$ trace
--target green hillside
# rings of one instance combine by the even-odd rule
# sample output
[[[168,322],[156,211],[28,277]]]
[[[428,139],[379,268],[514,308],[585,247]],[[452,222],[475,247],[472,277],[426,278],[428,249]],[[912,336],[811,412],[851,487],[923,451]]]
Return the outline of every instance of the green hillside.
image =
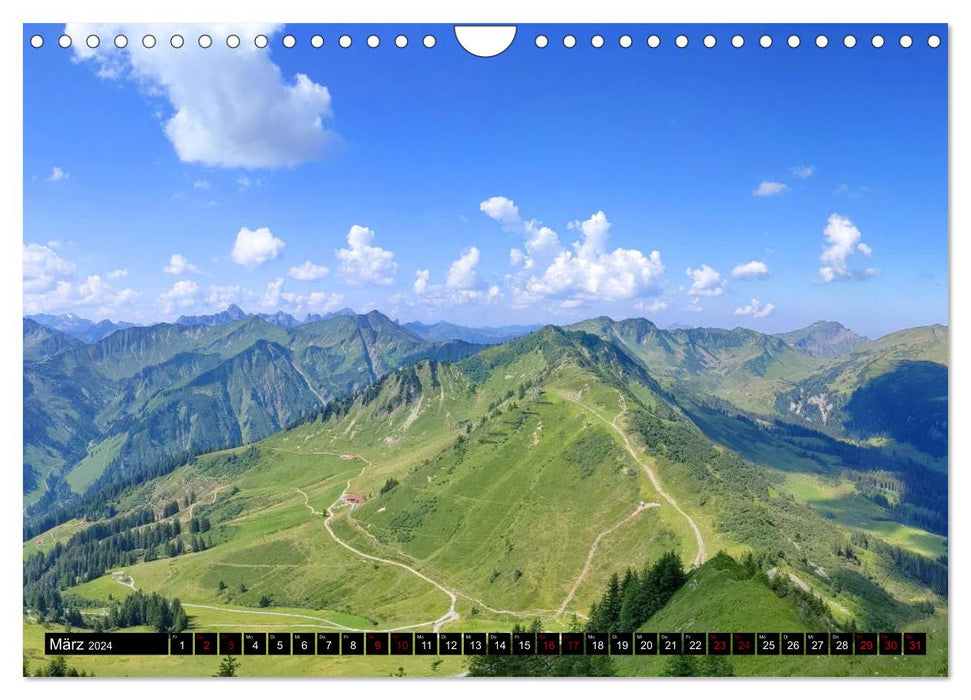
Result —
[[[333,398],[354,393],[389,371],[422,358],[459,359],[477,347],[457,341],[431,343],[398,326],[376,311],[362,316],[341,316],[287,330],[253,316],[219,326],[161,324],[123,329],[89,346],[58,335],[29,320],[23,321],[28,361],[24,367],[24,450],[26,490],[49,491],[48,498],[37,507],[40,515],[94,482],[90,475],[111,481],[151,469],[172,459],[261,439],[320,409]],[[88,449],[105,441],[120,442],[109,463],[94,471],[89,465],[101,459]],[[84,476],[67,477],[79,467]]]
[[[247,447],[213,452],[148,478],[97,484],[76,503],[96,526],[76,531],[58,552],[47,549],[25,561],[25,610],[30,620],[66,604],[93,611],[134,587],[180,599],[197,629],[216,623],[258,628],[501,630],[538,620],[543,629],[565,629],[585,620],[615,573],[645,565],[671,550],[693,571],[684,587],[655,616],[666,625],[724,625],[732,632],[745,620],[775,627],[810,623],[797,594],[781,595],[772,577],[819,599],[828,626],[880,629],[946,629],[946,561],[932,558],[940,546],[911,525],[912,537],[886,528],[900,508],[878,506],[874,490],[862,500],[878,509],[864,516],[852,499],[893,480],[862,468],[883,448],[857,446],[790,424],[759,419],[702,390],[705,381],[674,381],[649,360],[616,338],[550,326],[454,362],[423,359],[387,372],[351,396],[334,399],[296,425]],[[265,383],[277,393],[293,379],[294,357],[324,345],[301,344],[307,335],[294,335],[289,348],[261,338],[242,350],[236,340],[220,340],[233,352],[172,390],[220,396],[240,426],[263,426],[265,408],[245,407],[268,371],[280,372]],[[695,358],[706,357],[716,378],[708,385],[720,391],[741,376],[770,377],[797,356],[778,339],[753,338],[748,332],[681,332]],[[332,328],[342,347],[381,347],[372,357],[407,357],[420,341],[382,331],[380,318],[348,335],[355,321],[342,316]],[[753,556],[743,578],[718,552]],[[142,390],[138,399],[157,416],[169,395],[148,399]],[[835,667],[802,665],[794,673],[833,674]],[[247,375],[268,354],[274,368]],[[619,664],[620,672],[662,673],[663,667],[637,671]],[[737,666],[735,673],[757,673],[762,667]],[[940,655],[921,668],[941,668]],[[278,406],[295,400],[280,393]],[[65,536],[56,530],[40,538]]]

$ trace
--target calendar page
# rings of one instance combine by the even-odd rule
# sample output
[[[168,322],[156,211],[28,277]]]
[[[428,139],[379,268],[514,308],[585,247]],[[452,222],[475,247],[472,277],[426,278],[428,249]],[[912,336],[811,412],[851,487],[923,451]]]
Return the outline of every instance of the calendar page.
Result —
[[[453,24],[67,24],[23,25],[23,629],[25,676],[463,676],[948,676],[948,29],[947,25]]]

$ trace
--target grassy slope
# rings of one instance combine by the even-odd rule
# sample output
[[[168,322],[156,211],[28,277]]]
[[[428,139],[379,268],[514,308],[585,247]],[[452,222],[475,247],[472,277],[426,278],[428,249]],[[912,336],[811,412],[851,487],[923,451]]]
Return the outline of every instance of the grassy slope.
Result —
[[[642,627],[642,631],[661,632],[797,632],[824,631],[805,624],[791,598],[781,598],[757,580],[738,577],[734,568],[713,560],[691,574],[688,581],[657,614]],[[927,656],[868,657],[800,656],[779,657],[757,656],[732,656],[730,661],[737,676],[913,676],[946,675],[947,655],[947,634],[946,615],[938,613],[926,621],[906,627],[907,631],[927,631],[929,652]],[[616,657],[618,671],[623,675],[660,675],[666,662],[665,657]]]
[[[197,511],[215,521],[213,550],[129,567],[138,587],[180,597],[186,603],[213,605],[243,611],[229,614],[232,624],[268,624],[255,605],[263,593],[273,595],[273,611],[293,612],[351,626],[380,628],[431,621],[443,614],[449,602],[442,592],[398,567],[366,561],[334,542],[304,504],[301,488],[312,507],[324,512],[345,488],[369,495],[369,503],[354,510],[339,508],[333,527],[340,537],[363,552],[408,563],[465,595],[458,600],[459,620],[443,629],[508,629],[514,621],[540,613],[551,630],[563,626],[568,614],[555,621],[551,614],[583,565],[595,535],[615,525],[642,500],[659,501],[649,482],[598,415],[610,421],[624,410],[620,395],[649,404],[656,399],[646,386],[621,373],[608,376],[536,348],[509,357],[502,348],[482,353],[491,370],[484,374],[438,364],[435,381],[427,362],[415,372],[423,390],[408,402],[394,404],[408,391],[405,373],[394,373],[369,402],[360,397],[350,414],[324,423],[312,423],[262,441],[258,466],[242,474],[219,472],[217,456],[204,458],[134,493],[124,506],[162,502],[191,490],[199,495]],[[689,561],[695,546],[685,520],[666,505],[645,512],[603,540],[568,611],[585,612],[611,573],[674,547]],[[722,547],[738,553],[745,550],[726,533],[716,533],[717,503],[705,502],[694,481],[676,464],[643,456],[658,472],[665,487],[699,521],[710,553]],[[105,578],[78,587],[77,594],[98,601],[120,585]],[[583,436],[592,436],[598,460],[568,458]],[[515,394],[518,382],[542,377],[543,392]],[[383,497],[377,492],[390,476],[401,484]],[[473,424],[460,459],[454,443]],[[432,502],[434,517],[421,517],[419,504]],[[905,586],[897,594],[920,598],[920,592]],[[369,461],[339,459],[347,451]],[[492,612],[489,608],[514,610],[520,615]],[[479,422],[498,402],[498,413]],[[223,624],[203,617],[199,624]],[[217,593],[220,579],[228,590]]]

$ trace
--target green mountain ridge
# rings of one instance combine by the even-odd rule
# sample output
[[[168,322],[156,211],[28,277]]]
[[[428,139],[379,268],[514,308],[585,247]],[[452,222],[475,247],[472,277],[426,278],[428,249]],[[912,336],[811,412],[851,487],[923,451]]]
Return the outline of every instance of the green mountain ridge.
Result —
[[[392,369],[424,357],[457,359],[477,348],[457,341],[430,343],[401,328],[376,311],[364,316],[340,316],[286,330],[254,316],[219,326],[163,324],[119,330],[101,341],[83,347],[56,340],[52,333],[43,334],[47,344],[63,348],[56,356],[47,351],[43,361],[27,360],[24,367],[25,435],[24,450],[28,492],[40,489],[48,476],[53,476],[48,504],[71,496],[62,476],[102,442],[125,433],[125,441],[110,465],[104,465],[116,478],[180,455],[228,447],[264,438],[339,396],[354,393]],[[39,330],[25,321],[25,342],[37,354]]]

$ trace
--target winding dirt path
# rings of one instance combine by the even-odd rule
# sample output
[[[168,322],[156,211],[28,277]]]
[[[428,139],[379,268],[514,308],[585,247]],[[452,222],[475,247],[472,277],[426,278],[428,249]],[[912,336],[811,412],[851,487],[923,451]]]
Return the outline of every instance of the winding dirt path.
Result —
[[[331,524],[336,514],[336,508],[341,502],[340,496],[328,509],[329,513],[323,520],[324,526],[330,536],[336,543],[360,557],[369,560],[401,568],[430,584],[444,593],[450,598],[450,604],[448,610],[439,618],[433,621],[397,628],[401,629],[407,629],[432,625],[433,631],[438,632],[444,624],[458,620],[460,616],[455,609],[458,594],[412,567],[406,564],[392,560],[367,554],[357,549],[340,538],[334,531]],[[312,516],[323,516],[322,512],[310,505],[308,495],[298,487],[297,491],[304,497],[305,505],[311,512]],[[357,457],[365,462],[365,468],[372,463],[361,457]],[[348,480],[346,490],[353,478]]]
[[[598,547],[602,539],[633,519],[644,510],[651,508],[660,507],[659,503],[641,503],[633,512],[622,520],[603,532],[599,533],[593,542],[584,565],[568,594],[555,612],[556,617],[562,615],[568,605],[572,600],[582,581],[588,572]]]
[[[213,505],[216,503],[219,492],[227,487],[223,486],[219,486],[214,489],[212,493],[212,497],[211,501],[209,505]],[[199,502],[195,502],[190,505],[188,511],[188,515],[190,519],[194,516],[194,510],[198,503]]]
[[[651,481],[654,488],[660,496],[666,500],[680,515],[684,517],[693,531],[697,546],[697,552],[690,568],[698,568],[707,558],[707,550],[701,532],[696,523],[677,503],[675,499],[663,489],[656,475],[649,465],[638,455],[628,434],[618,423],[620,419],[627,411],[626,402],[622,394],[618,391],[619,401],[621,408],[620,413],[611,421],[604,417],[594,409],[564,393],[557,391],[557,395],[581,407],[611,427],[622,439],[629,454],[643,469]]]

